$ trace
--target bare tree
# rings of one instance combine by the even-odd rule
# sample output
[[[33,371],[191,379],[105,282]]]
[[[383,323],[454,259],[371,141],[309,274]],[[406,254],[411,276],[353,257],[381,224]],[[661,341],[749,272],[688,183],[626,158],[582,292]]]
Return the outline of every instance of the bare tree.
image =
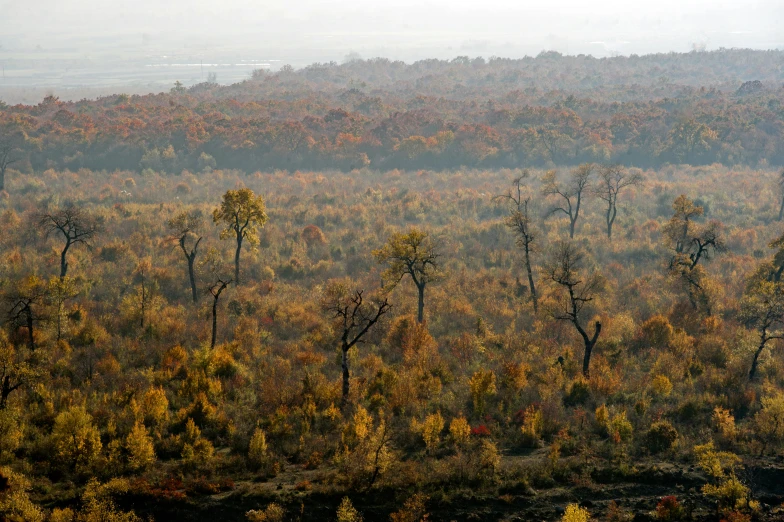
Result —
[[[28,339],[27,343],[30,351],[34,351],[36,347],[35,340],[35,324],[41,321],[41,316],[35,312],[35,308],[43,302],[46,295],[46,288],[44,283],[35,276],[28,276],[9,289],[3,297],[7,305],[6,313],[7,321],[15,328],[26,327]]]
[[[583,374],[589,377],[591,355],[603,327],[599,321],[595,322],[593,334],[589,336],[583,323],[583,313],[587,304],[593,301],[595,297],[603,288],[604,280],[601,275],[595,272],[587,275],[580,274],[586,270],[586,253],[570,242],[558,242],[553,248],[550,257],[543,270],[548,280],[555,284],[560,291],[557,302],[551,309],[551,313],[555,319],[572,323],[584,342]]]
[[[599,182],[594,191],[597,196],[608,204],[605,217],[607,228],[607,237],[611,239],[613,227],[617,214],[617,199],[619,194],[624,188],[641,185],[643,181],[642,175],[636,172],[630,173],[620,164],[601,166],[599,170]]]
[[[543,186],[542,191],[545,196],[557,196],[557,202],[547,214],[549,216],[562,211],[569,219],[569,228],[570,238],[574,238],[575,227],[578,220],[584,195],[588,192],[595,168],[595,164],[587,163],[579,166],[570,173],[568,181],[564,183],[559,182],[555,170],[550,170],[544,175],[542,180]]]
[[[531,202],[531,195],[523,195],[524,189],[523,181],[530,175],[528,170],[524,170],[521,175],[513,181],[513,189],[506,194],[497,197],[507,199],[510,203],[510,209],[505,223],[512,231],[516,238],[517,245],[523,250],[525,264],[529,286],[530,296],[534,309],[534,313],[538,313],[538,300],[533,273],[531,256],[534,251],[534,244],[538,236],[533,228],[529,206]]]
[[[322,308],[327,312],[333,314],[336,332],[339,333],[342,353],[342,406],[347,405],[349,394],[349,381],[350,377],[348,359],[348,352],[353,346],[364,342],[364,338],[370,330],[391,308],[387,297],[369,301],[364,296],[364,291],[360,289],[352,289],[348,280],[333,280],[327,285],[322,298]]]
[[[68,269],[67,254],[71,247],[78,244],[89,244],[99,230],[99,222],[81,206],[70,204],[59,210],[41,214],[39,218],[39,227],[44,230],[46,236],[50,234],[62,235],[65,242],[61,252],[60,275],[61,280],[65,277]]]
[[[173,233],[173,240],[175,240],[181,249],[186,259],[188,266],[189,279],[192,292],[192,299],[195,304],[198,300],[198,296],[194,265],[198,251],[198,247],[202,239],[199,234],[203,225],[203,218],[201,212],[197,210],[189,212],[180,212],[175,217],[168,221],[168,226]]]

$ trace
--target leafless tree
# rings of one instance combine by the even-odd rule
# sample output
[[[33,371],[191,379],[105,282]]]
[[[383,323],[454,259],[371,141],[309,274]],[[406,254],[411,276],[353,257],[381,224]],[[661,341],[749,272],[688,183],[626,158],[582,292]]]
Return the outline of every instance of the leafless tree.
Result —
[[[172,239],[176,241],[185,256],[188,266],[189,279],[192,292],[192,299],[195,304],[198,300],[198,294],[194,267],[195,261],[198,251],[198,247],[202,239],[199,234],[203,224],[203,217],[199,211],[186,212],[184,211],[179,213],[168,222],[168,227],[173,233]]]
[[[551,313],[555,319],[572,323],[584,342],[583,373],[587,378],[590,371],[590,364],[592,353],[601,332],[602,326],[599,320],[595,322],[593,334],[589,335],[584,324],[583,312],[587,306],[603,288],[604,280],[601,275],[595,272],[588,274],[580,273],[586,271],[586,256],[585,252],[570,242],[558,242],[553,248],[550,257],[543,270],[546,277],[560,289],[561,294],[556,305],[552,308]]]
[[[362,289],[352,289],[349,282],[344,280],[330,281],[327,286],[322,299],[322,308],[333,315],[336,330],[340,337],[342,356],[342,401],[343,407],[348,403],[350,378],[348,359],[348,352],[353,346],[364,342],[364,338],[375,324],[390,310],[391,306],[386,295],[383,299],[371,300],[366,300]]]
[[[549,216],[562,211],[569,219],[569,228],[570,238],[574,238],[575,227],[579,218],[583,197],[588,193],[595,168],[595,164],[587,163],[579,166],[570,173],[568,181],[564,184],[558,180],[555,170],[547,171],[542,180],[543,186],[542,191],[545,196],[557,196],[557,202],[547,214]]]
[[[623,166],[617,164],[601,166],[599,170],[599,182],[595,188],[594,193],[601,199],[607,203],[607,208],[605,217],[607,229],[607,237],[611,239],[613,227],[617,214],[617,201],[619,193],[625,188],[633,186],[638,186],[643,183],[643,179],[642,175],[636,172],[632,173],[628,172]]]
[[[529,208],[531,201],[531,195],[524,195],[524,182],[530,175],[527,169],[513,181],[513,189],[506,194],[498,197],[509,201],[510,205],[509,213],[506,219],[506,224],[512,231],[515,236],[518,245],[523,251],[531,299],[535,313],[538,313],[538,298],[533,273],[531,256],[535,249],[534,244],[537,238],[537,234],[534,230]]]
[[[81,206],[70,204],[59,210],[42,213],[39,218],[39,225],[47,236],[51,234],[61,235],[65,242],[61,251],[60,272],[60,280],[64,279],[68,270],[67,253],[71,247],[78,244],[89,244],[99,231],[99,221]]]
[[[35,340],[35,324],[41,321],[42,317],[36,313],[36,307],[44,302],[46,295],[46,289],[44,283],[35,276],[28,276],[9,289],[3,297],[7,306],[6,311],[7,321],[15,328],[26,327],[28,339],[27,343],[30,351],[34,351],[36,347]]]

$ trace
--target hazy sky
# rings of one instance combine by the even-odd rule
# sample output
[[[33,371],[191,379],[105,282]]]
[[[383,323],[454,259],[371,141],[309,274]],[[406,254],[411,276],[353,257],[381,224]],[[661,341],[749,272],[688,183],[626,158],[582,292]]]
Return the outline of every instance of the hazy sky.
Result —
[[[255,56],[301,62],[339,60],[352,51],[366,58],[379,55],[408,60],[430,57],[493,55],[514,57],[550,49],[571,54],[588,53],[603,57],[615,51],[622,54],[690,50],[693,43],[711,49],[722,47],[784,48],[784,0],[659,0],[655,1],[611,0],[592,2],[581,0],[543,0],[537,3],[521,0],[360,0],[0,0],[0,44],[3,52],[74,52],[94,56],[118,53],[156,53],[161,52],[207,54],[220,51],[253,50]]]

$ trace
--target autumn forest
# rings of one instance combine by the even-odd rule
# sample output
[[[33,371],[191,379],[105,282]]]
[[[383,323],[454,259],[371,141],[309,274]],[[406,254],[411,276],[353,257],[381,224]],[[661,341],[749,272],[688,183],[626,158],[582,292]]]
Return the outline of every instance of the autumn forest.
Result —
[[[521,60],[462,57],[409,64],[377,58],[255,72],[241,84],[175,84],[168,93],[63,101],[52,94],[35,105],[0,105],[0,520],[70,522],[167,520],[306,521],[728,521],[784,520],[784,51],[721,50],[598,59],[547,52]]]

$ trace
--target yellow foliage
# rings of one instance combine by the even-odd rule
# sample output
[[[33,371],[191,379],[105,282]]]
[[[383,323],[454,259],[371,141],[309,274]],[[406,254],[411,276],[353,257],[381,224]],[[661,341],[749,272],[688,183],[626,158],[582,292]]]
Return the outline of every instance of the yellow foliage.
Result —
[[[566,508],[563,516],[560,522],[590,522],[590,514],[587,509],[583,508],[576,504],[569,504]]]
[[[137,422],[128,435],[126,439],[125,445],[129,455],[129,466],[136,471],[145,469],[155,462],[156,456],[152,440],[144,424]]]
[[[263,510],[251,510],[246,513],[246,518],[251,522],[284,522],[285,511],[282,506],[276,503],[271,503]]]
[[[672,391],[673,387],[672,383],[666,376],[662,375],[656,375],[653,379],[651,385],[652,390],[655,395],[662,397],[666,397],[670,395]]]
[[[92,464],[95,459],[99,454],[102,447],[99,431],[92,424],[92,418],[83,406],[74,406],[56,416],[52,435],[52,439],[58,459],[69,464],[76,469],[84,468]]]
[[[470,436],[471,428],[467,420],[463,416],[452,418],[449,428],[450,437],[454,443],[461,446],[466,444],[469,440]]]
[[[473,399],[474,409],[478,414],[484,414],[486,403],[486,398],[496,393],[496,376],[492,370],[483,371],[479,370],[472,375],[469,382],[472,399]]]
[[[348,497],[344,497],[337,511],[337,522],[362,522],[363,518],[360,513],[356,510]]]
[[[267,445],[265,432],[260,428],[256,428],[250,442],[248,452],[248,457],[251,462],[257,465],[261,465],[266,462],[268,449]]]
[[[44,517],[42,510],[31,501],[28,495],[30,484],[26,478],[14,472],[10,469],[6,467],[0,467],[0,478],[5,479],[9,489],[5,491],[0,492],[0,520],[11,522],[44,522]]]
[[[439,412],[428,415],[422,424],[417,426],[425,442],[428,451],[431,451],[436,448],[440,440],[440,435],[443,430],[445,424],[443,418]]]

